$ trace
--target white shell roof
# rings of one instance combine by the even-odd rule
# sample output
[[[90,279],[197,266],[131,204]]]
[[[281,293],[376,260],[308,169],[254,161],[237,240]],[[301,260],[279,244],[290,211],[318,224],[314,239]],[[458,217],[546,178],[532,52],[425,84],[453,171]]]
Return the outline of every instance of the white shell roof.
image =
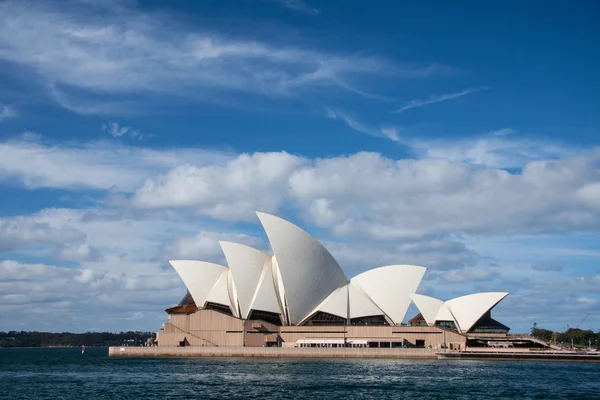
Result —
[[[272,256],[271,261],[273,281],[275,286],[275,290],[279,306],[283,313],[282,312],[283,319],[285,324],[289,324],[289,321],[285,296],[285,291],[278,264],[276,256]]]
[[[282,314],[281,310],[279,306],[279,302],[277,296],[273,274],[272,263],[272,259],[270,256],[265,263],[251,304],[250,309],[266,311]]]
[[[347,278],[337,262],[324,246],[306,232],[294,224],[273,215],[256,212],[266,232],[277,260],[280,275],[284,286],[290,324],[298,324],[304,319],[324,300],[335,290],[347,284]]]
[[[218,301],[219,303],[231,306],[228,292],[227,291],[227,278],[228,268],[224,266],[208,262],[188,260],[175,260],[169,262],[179,275],[188,289],[197,307],[202,308],[207,301],[215,301],[211,299],[222,299],[222,285],[224,275],[224,281],[226,297],[224,302]],[[216,285],[217,287],[213,294]]]
[[[298,325],[319,310],[345,318],[355,318],[378,315],[384,315],[390,323],[399,324],[403,321],[412,299],[429,325],[439,321],[454,321],[460,332],[468,332],[476,322],[509,293],[503,292],[478,293],[444,301],[415,293],[427,268],[413,265],[392,265],[373,269],[360,274],[348,281],[340,266],[333,257],[317,240],[297,226],[278,217],[263,213],[257,213],[272,246],[274,256],[244,245],[228,242],[220,242],[230,268],[209,262],[186,260],[169,261],[184,282],[199,309],[204,307],[207,301],[228,305],[236,317],[247,318],[252,309],[280,313],[286,325]]]
[[[455,298],[450,300],[445,303],[452,314],[459,330],[464,333],[469,331],[472,327],[486,312],[490,310],[504,298],[509,294],[505,292],[483,292]]]
[[[230,301],[233,307],[232,309],[233,313],[233,315],[239,318],[240,318],[240,314],[238,298],[237,291],[233,277],[231,271],[232,270],[229,270],[227,282],[228,284],[228,289],[229,293]]]
[[[410,295],[411,298],[414,302],[428,325],[435,325],[436,320],[441,320],[437,317],[439,311],[445,303],[443,301],[432,297],[414,293]]]
[[[315,309],[308,317],[319,311],[335,315],[340,317],[346,319],[348,314],[348,286],[344,286],[337,289],[333,292],[318,306]]]
[[[351,319],[355,318],[379,315],[386,315],[376,304],[364,291],[364,290],[352,284],[348,284],[348,295],[350,303],[349,306],[349,318]]]
[[[231,300],[229,295],[228,284],[228,276],[229,272],[227,267],[220,275],[212,289],[208,295],[206,299],[208,302],[219,303],[217,304],[229,305],[231,309]]]
[[[242,318],[247,318],[252,308],[279,313],[279,309],[274,287],[271,269],[271,256],[259,250],[241,244],[223,241],[219,241],[232,274],[235,285]],[[257,297],[259,301],[256,303]]]
[[[392,265],[377,268],[364,272],[351,279],[351,283],[363,289],[368,296],[376,303],[395,324],[400,324],[403,320],[410,305],[411,300],[410,294],[415,293],[426,270],[425,267],[410,265]]]
[[[449,309],[446,302],[445,301],[440,307],[436,316],[436,321],[454,321],[456,324],[456,320],[455,318]]]
[[[384,315],[384,313],[370,298],[362,289],[352,284],[347,285],[337,289],[333,292],[318,306],[311,313],[305,320],[319,311],[331,314],[347,319],[379,315]]]

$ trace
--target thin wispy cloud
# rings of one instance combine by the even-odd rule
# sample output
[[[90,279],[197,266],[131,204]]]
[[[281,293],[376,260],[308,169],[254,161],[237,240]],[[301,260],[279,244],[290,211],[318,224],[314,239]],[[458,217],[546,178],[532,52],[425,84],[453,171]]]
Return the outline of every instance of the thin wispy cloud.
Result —
[[[475,93],[490,89],[487,87],[483,86],[479,87],[469,88],[458,92],[447,94],[437,95],[433,95],[426,99],[418,99],[412,100],[408,102],[404,105],[391,113],[401,113],[410,109],[421,107],[428,105],[446,101],[455,99],[474,93]]]
[[[513,129],[505,128],[480,135],[455,139],[413,139],[405,143],[421,158],[434,159],[442,159],[474,165],[483,165],[494,168],[521,168],[531,162],[544,159],[553,160],[576,155],[584,152],[584,148],[580,146],[569,145],[561,142],[529,137],[521,134]]]
[[[119,138],[126,135],[134,139],[141,139],[142,137],[141,133],[138,130],[131,127],[123,126],[116,122],[112,121],[102,125],[102,130],[107,133],[111,136],[115,138]]]
[[[297,12],[311,15],[316,16],[320,14],[320,10],[307,4],[304,0],[273,0],[278,4],[286,8]]]
[[[13,106],[7,105],[1,105],[0,103],[0,122],[7,119],[16,117],[18,114],[16,110]]]
[[[219,93],[249,94],[267,97],[296,97],[308,92],[350,92],[358,96],[377,97],[361,86],[364,77],[393,77],[417,79],[445,72],[444,66],[427,65],[395,64],[381,57],[343,53],[300,46],[280,40],[277,44],[246,37],[223,36],[219,33],[176,24],[167,16],[148,13],[138,8],[122,8],[117,11],[90,12],[85,6],[50,8],[46,2],[9,1],[0,3],[0,60],[17,66],[29,68],[46,87],[50,98],[63,107],[81,114],[108,114],[129,107],[114,107],[134,95],[164,95],[197,97],[218,103]],[[105,99],[107,106],[98,101],[84,105],[69,99],[68,93],[74,93],[77,98]],[[302,2],[285,2],[290,6],[299,8]]]
[[[400,139],[396,128],[392,127],[384,127],[378,128],[367,125],[346,114],[329,109],[326,115],[329,119],[340,120],[353,130],[376,137],[381,137],[390,139],[390,140],[398,142]]]

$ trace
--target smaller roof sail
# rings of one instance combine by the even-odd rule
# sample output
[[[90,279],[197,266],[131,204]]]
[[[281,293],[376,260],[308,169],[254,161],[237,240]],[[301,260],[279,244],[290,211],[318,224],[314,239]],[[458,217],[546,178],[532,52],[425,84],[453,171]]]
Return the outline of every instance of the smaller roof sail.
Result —
[[[220,244],[232,274],[236,289],[242,318],[247,318],[251,310],[261,279],[265,273],[265,268],[270,268],[270,264],[271,256],[257,249],[244,245],[236,243],[224,241],[219,241]],[[271,299],[276,303],[268,307],[265,311],[279,312],[277,306],[276,298]]]
[[[230,301],[232,305],[232,312],[235,317],[240,318],[239,302],[238,299],[237,291],[231,270],[228,271],[227,281],[228,289],[229,293]]]
[[[358,275],[351,279],[351,283],[361,288],[392,321],[395,324],[400,324],[403,320],[411,302],[410,294],[415,293],[426,270],[425,267],[410,265],[390,265],[369,270]]]
[[[347,285],[337,289],[333,292],[318,306],[312,312],[303,322],[308,319],[317,312],[323,312],[341,317],[345,319],[350,319],[381,315],[386,315],[362,289],[352,284]]]
[[[228,276],[229,272],[227,269],[220,274],[220,275],[212,289],[208,295],[206,300],[209,302],[231,306],[233,313],[233,308],[231,303],[231,299],[229,293]]]
[[[363,289],[350,283],[348,286],[349,294],[348,292],[349,304],[349,319],[381,315],[385,315],[384,311],[367,295]]]
[[[419,310],[428,325],[432,326],[435,325],[436,320],[440,320],[437,318],[439,310],[443,307],[444,303],[443,301],[432,297],[414,293],[409,295]]]
[[[276,291],[272,265],[272,257],[270,257],[265,261],[250,307],[251,310],[257,310],[266,311],[274,313],[282,314],[278,298]]]
[[[338,316],[342,318],[347,319],[348,311],[348,286],[344,286],[335,290],[313,310],[310,314],[303,322],[319,311]]]
[[[272,268],[272,273],[273,281],[277,298],[279,305],[280,310],[282,310],[282,315],[285,326],[289,324],[289,318],[287,308],[287,302],[285,296],[285,290],[281,276],[276,256],[272,256],[271,260]]]
[[[458,297],[450,300],[445,303],[452,314],[457,324],[459,330],[463,333],[467,333],[482,316],[493,308],[503,299],[509,294],[505,292],[484,292]]]
[[[202,308],[208,301],[226,305],[230,307],[236,316],[235,308],[231,303],[229,292],[228,277],[229,269],[224,266],[208,262],[188,260],[175,260],[169,262],[183,280],[191,295],[197,307]]]
[[[444,302],[440,307],[436,316],[436,321],[452,321],[456,323],[454,324],[457,324],[456,320],[452,313],[448,307],[447,302]]]

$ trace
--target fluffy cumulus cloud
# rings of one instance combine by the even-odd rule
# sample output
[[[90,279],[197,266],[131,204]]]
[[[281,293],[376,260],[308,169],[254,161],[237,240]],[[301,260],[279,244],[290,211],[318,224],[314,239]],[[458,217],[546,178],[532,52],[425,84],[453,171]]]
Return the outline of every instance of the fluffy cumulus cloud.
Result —
[[[218,241],[229,241],[242,244],[266,251],[268,246],[260,238],[244,234],[226,233],[203,231],[193,236],[186,236],[178,235],[165,245],[162,254],[169,259],[199,259],[209,261],[224,261],[224,257]]]
[[[0,261],[0,330],[25,329],[35,329],[55,331],[68,329],[74,331],[97,329],[119,331],[125,329],[139,329],[140,323],[159,324],[163,317],[158,311],[182,293],[178,283],[170,274],[132,277],[124,273],[116,277],[98,270],[59,267],[46,264],[28,264],[10,260]],[[130,322],[134,315],[134,311],[142,314],[142,321]],[[14,316],[17,311],[21,317],[15,322]],[[106,313],[109,306],[111,311]],[[15,326],[16,322],[22,325]]]
[[[138,187],[149,176],[167,171],[186,161],[193,162],[198,165],[223,163],[229,157],[226,153],[213,151],[179,149],[161,150],[133,147],[100,141],[91,143],[64,145],[41,142],[38,136],[27,135],[27,140],[11,140],[0,142],[0,179],[17,179],[24,185],[30,188],[61,188],[68,189],[87,188],[103,190],[114,189],[130,191]]]
[[[305,163],[305,159],[283,152],[278,153],[256,153],[251,155],[243,154],[228,162],[223,166],[210,166],[200,167],[192,165],[182,165],[157,178],[148,179],[141,188],[136,191],[132,199],[132,205],[142,208],[190,208],[201,214],[224,220],[255,219],[254,212],[258,210],[269,212],[276,212],[286,197],[290,175]]]
[[[475,234],[508,233],[533,233],[569,230],[598,229],[600,222],[600,215],[595,208],[578,197],[579,191],[600,179],[599,152],[550,161],[536,161],[529,163],[517,174],[502,169],[482,168],[459,162],[427,159],[415,160],[392,160],[373,153],[361,153],[349,156],[318,160],[314,164],[296,171],[290,178],[290,186],[293,198],[308,210],[306,215],[310,222],[321,225],[325,223],[338,233],[348,235],[365,235],[383,239],[421,236],[425,234],[458,232]]]
[[[54,227],[47,223],[41,222],[35,218],[19,216],[17,217],[0,219],[0,252],[12,251],[25,246],[44,246],[48,245],[62,248],[66,244],[77,243],[81,244],[85,239],[85,234],[78,230],[68,226]]]

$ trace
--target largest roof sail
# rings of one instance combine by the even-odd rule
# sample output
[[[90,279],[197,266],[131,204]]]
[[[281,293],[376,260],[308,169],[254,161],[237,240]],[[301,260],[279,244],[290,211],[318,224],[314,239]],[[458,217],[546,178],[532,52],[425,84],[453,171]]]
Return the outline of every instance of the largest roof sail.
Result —
[[[335,290],[347,284],[347,278],[338,263],[323,245],[306,232],[294,224],[273,215],[256,212],[266,232],[276,258],[282,280],[284,285],[289,315],[289,323],[298,324],[305,318],[326,298]]]

